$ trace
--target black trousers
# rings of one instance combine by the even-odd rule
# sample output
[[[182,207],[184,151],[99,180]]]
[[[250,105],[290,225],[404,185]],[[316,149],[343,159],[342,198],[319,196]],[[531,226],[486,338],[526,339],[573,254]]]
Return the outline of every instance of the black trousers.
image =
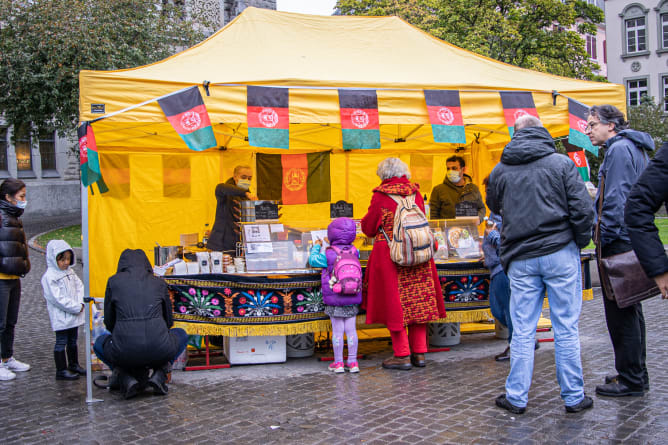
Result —
[[[56,339],[54,348],[54,352],[66,351],[66,347],[70,348],[74,347],[75,348],[77,347],[78,333],[78,327],[74,327],[72,328],[55,331]]]
[[[646,364],[646,335],[645,322],[641,303],[622,309],[617,306],[616,302],[608,299],[602,287],[606,321],[615,356],[615,367],[621,381],[631,388],[642,390],[644,384],[650,383]],[[631,250],[631,244],[621,241],[617,241],[602,248],[602,257],[606,257]]]
[[[19,279],[14,279],[6,280],[0,279],[0,356],[3,360],[13,357],[14,332],[18,317],[21,293],[21,285]]]

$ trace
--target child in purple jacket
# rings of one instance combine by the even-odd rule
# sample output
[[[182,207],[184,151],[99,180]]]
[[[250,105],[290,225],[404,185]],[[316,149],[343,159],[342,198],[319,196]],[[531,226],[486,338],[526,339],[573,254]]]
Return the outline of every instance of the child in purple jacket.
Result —
[[[321,280],[323,300],[325,304],[325,313],[330,317],[332,325],[332,338],[334,353],[334,363],[330,364],[328,369],[336,373],[342,373],[346,370],[352,373],[360,372],[357,360],[358,339],[356,329],[356,318],[362,299],[361,287],[355,294],[343,295],[334,291],[332,287],[334,272],[334,268],[337,258],[337,250],[340,252],[348,248],[359,258],[359,253],[352,243],[356,236],[356,229],[355,222],[348,218],[337,218],[328,225],[327,233],[329,242],[336,250],[328,247],[325,253],[320,252],[322,244],[319,239],[310,251],[309,262],[312,267],[323,267]],[[345,367],[343,361],[343,340],[344,330],[347,337],[348,351],[348,357]]]

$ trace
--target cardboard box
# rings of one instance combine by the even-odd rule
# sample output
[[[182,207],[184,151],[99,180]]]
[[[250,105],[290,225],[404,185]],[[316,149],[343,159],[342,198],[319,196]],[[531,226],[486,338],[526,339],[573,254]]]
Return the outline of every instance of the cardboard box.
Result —
[[[233,365],[240,364],[249,364],[280,363],[286,361],[286,336],[249,336],[245,337],[224,337],[224,351],[229,363]]]

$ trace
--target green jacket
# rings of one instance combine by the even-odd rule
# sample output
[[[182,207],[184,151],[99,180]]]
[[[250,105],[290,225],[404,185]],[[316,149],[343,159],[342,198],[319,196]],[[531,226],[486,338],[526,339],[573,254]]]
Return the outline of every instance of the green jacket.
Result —
[[[443,183],[436,186],[433,190],[429,200],[430,208],[430,219],[451,219],[455,218],[455,205],[460,202],[470,201],[471,202],[476,202],[481,223],[486,213],[486,208],[480,192],[477,186],[471,182],[470,176],[464,174],[464,178],[466,182],[464,186],[457,186],[450,182],[446,177]]]

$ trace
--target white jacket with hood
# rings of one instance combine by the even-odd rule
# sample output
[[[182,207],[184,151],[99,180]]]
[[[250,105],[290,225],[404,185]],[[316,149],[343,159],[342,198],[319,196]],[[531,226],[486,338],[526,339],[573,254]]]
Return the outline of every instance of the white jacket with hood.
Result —
[[[46,253],[47,269],[41,280],[44,298],[46,299],[51,324],[54,331],[64,330],[83,325],[84,321],[84,314],[81,310],[84,294],[84,287],[82,282],[71,267],[75,262],[74,250],[63,240],[52,240],[47,245]],[[70,267],[65,270],[59,269],[56,258],[59,254],[68,250],[72,252]]]

